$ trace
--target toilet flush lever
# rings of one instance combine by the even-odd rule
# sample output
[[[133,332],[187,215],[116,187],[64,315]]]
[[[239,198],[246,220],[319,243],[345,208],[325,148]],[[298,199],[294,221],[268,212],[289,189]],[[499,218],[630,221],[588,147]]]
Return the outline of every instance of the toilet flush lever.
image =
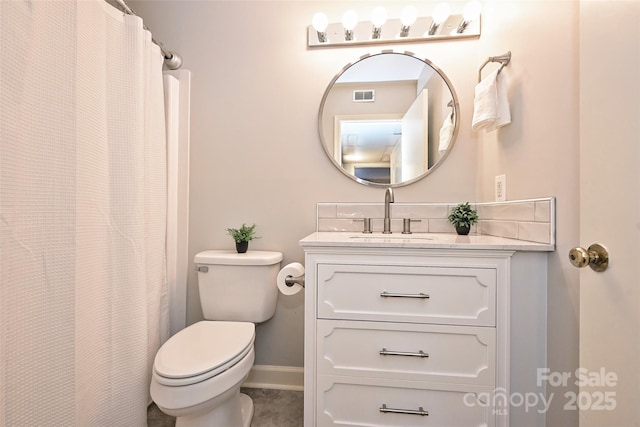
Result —
[[[209,269],[208,266],[197,266],[196,269],[198,272],[207,273]]]

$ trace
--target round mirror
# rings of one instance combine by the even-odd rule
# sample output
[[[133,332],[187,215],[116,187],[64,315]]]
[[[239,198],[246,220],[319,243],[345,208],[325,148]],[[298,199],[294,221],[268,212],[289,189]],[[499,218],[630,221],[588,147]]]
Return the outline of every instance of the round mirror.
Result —
[[[365,56],[355,63],[347,65],[330,83],[322,99],[319,114],[319,131],[324,150],[333,163],[345,174],[360,183],[373,186],[394,187],[410,184],[426,176],[443,162],[453,145],[458,129],[458,100],[450,82],[444,73],[427,60],[422,60],[408,53],[383,52],[379,54]]]

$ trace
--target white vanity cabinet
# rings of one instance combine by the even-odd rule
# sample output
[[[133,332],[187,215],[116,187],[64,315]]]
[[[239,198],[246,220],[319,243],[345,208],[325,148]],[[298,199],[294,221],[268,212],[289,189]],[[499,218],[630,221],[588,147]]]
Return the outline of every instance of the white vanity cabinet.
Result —
[[[306,276],[305,303],[305,426],[449,426],[454,427],[509,426],[509,406],[502,403],[510,394],[510,340],[511,289],[513,280],[525,280],[518,286],[537,286],[544,292],[545,283],[530,283],[546,277],[546,254],[535,253],[530,262],[525,257],[512,266],[513,250],[497,249],[424,248],[410,244],[395,246],[356,244],[340,245],[320,244],[316,236],[300,241],[305,250]],[[534,315],[534,327],[525,322],[523,333],[547,334],[543,316]],[[530,365],[526,377],[540,364],[541,349],[534,349],[540,357],[528,357],[520,368]],[[532,349],[540,343],[540,336],[522,342]],[[543,310],[540,299],[531,304],[535,311]],[[529,274],[530,267],[538,273]]]

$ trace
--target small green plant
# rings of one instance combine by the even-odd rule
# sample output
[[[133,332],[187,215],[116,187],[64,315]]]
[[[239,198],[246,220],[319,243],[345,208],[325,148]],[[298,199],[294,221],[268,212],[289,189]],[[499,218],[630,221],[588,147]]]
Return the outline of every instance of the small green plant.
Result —
[[[248,226],[243,223],[240,228],[227,228],[226,230],[232,237],[236,243],[247,242],[251,240],[259,238],[258,236],[255,236],[255,229],[256,225],[254,224]]]
[[[478,218],[477,211],[470,206],[469,202],[465,202],[467,203],[460,204],[454,207],[448,217],[449,222],[456,227],[469,227],[477,222]]]

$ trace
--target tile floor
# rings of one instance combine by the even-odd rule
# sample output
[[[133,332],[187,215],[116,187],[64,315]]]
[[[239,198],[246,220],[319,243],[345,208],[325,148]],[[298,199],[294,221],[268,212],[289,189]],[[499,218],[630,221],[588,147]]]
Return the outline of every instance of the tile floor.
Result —
[[[292,391],[265,389],[255,389],[245,388],[241,390],[250,396],[254,403],[254,415],[251,427],[303,427],[303,391]],[[175,419],[162,413],[154,404],[149,407],[147,417],[148,427],[173,427],[175,424]]]

